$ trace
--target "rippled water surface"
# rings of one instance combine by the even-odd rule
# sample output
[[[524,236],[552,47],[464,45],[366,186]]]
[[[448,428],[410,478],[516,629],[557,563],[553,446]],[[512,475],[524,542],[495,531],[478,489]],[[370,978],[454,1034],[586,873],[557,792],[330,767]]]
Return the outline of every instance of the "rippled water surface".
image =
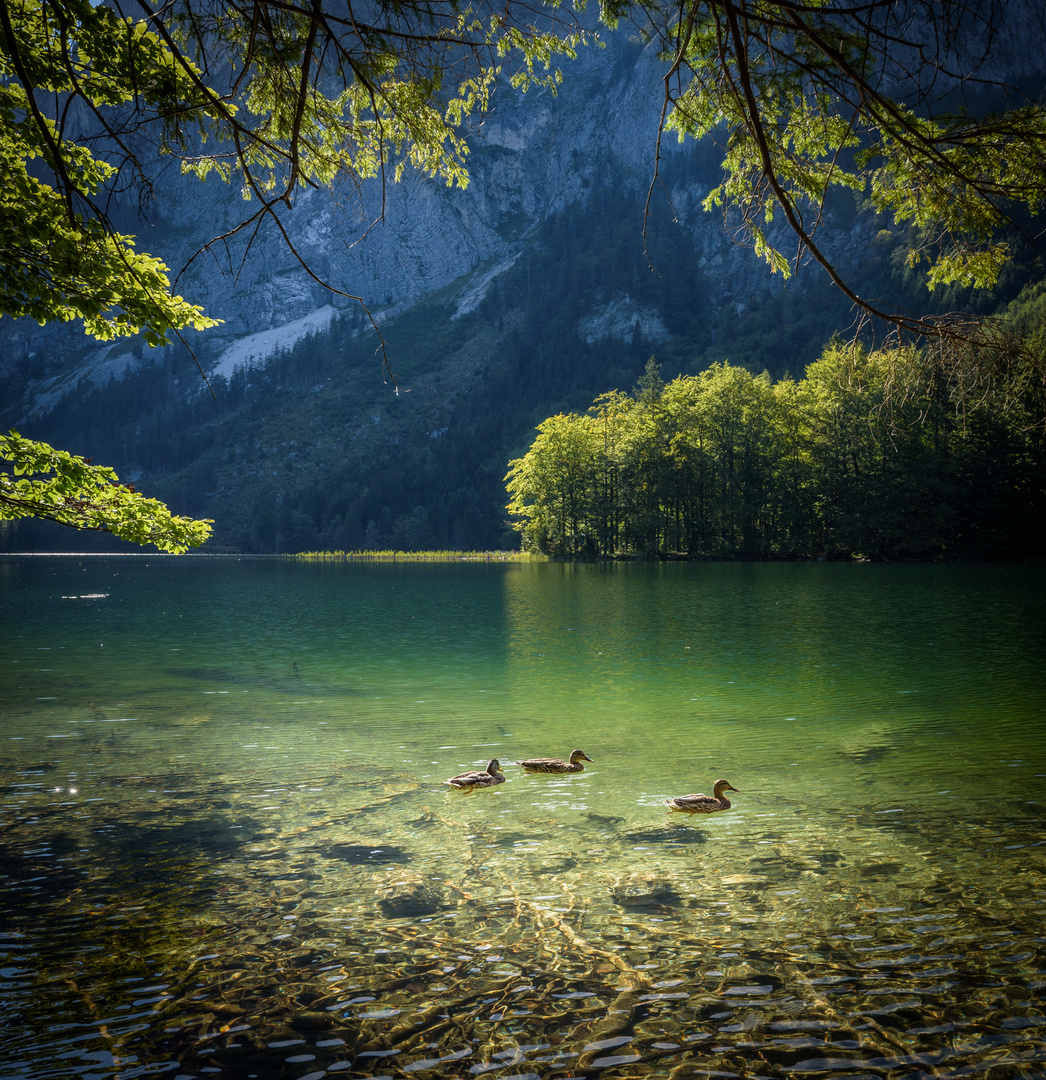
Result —
[[[477,1077],[1042,1077],[1046,1072],[1046,567],[844,565],[322,565],[229,558],[6,558],[0,561],[0,1077]],[[729,811],[697,818],[667,813],[666,797],[710,790],[721,775],[741,790]],[[578,776],[525,775],[513,761],[578,748],[595,760]],[[465,795],[441,782],[498,757],[507,782]]]

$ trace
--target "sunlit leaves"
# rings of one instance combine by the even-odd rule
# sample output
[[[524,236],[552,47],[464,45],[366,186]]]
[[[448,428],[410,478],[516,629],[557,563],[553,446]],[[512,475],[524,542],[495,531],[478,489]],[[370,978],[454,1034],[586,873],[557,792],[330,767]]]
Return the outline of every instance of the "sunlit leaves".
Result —
[[[511,6],[492,13],[448,3],[419,5],[408,3],[350,14],[319,4],[300,7],[260,2],[241,7],[216,0],[196,0],[176,15],[175,31],[181,50],[225,63],[232,73],[228,101],[237,103],[236,115],[218,119],[206,134],[218,144],[212,154],[187,154],[182,168],[202,176],[214,171],[232,181],[238,179],[245,194],[288,196],[297,185],[330,185],[340,176],[359,181],[381,175],[398,180],[409,167],[457,186],[467,185],[467,146],[460,128],[472,115],[486,108],[506,57],[515,56],[521,61],[519,80],[552,85],[559,79],[554,60],[572,55],[580,34],[572,28],[560,32],[519,21],[519,10]],[[235,142],[235,153],[230,159],[227,143]]]
[[[596,491],[595,465],[600,448],[600,431],[590,418],[561,414],[544,421],[538,428],[538,434],[527,455],[510,463],[506,478],[511,499],[509,512],[528,521],[531,534],[539,536],[542,549],[565,554],[577,554],[586,547],[588,525]]]
[[[0,129],[0,248],[4,253],[0,290],[0,311],[14,317],[31,317],[41,324],[82,318],[85,330],[102,341],[141,332],[150,344],[163,344],[173,331],[190,325],[199,328],[215,325],[216,321],[204,315],[201,308],[172,293],[164,264],[158,258],[136,251],[132,238],[106,229],[99,220],[76,214],[71,218],[59,193],[28,174],[17,157],[2,153],[11,140]]]
[[[0,97],[0,314],[31,317],[41,323],[82,318],[86,332],[104,341],[141,332],[150,344],[165,344],[180,328],[216,325],[200,308],[173,294],[163,261],[136,250],[132,238],[110,227],[97,201],[114,182],[119,168],[67,134],[79,127],[52,104],[75,95],[97,110],[146,105],[161,115],[174,114],[186,106],[207,111],[209,105],[186,70],[175,65],[169,51],[144,26],[121,19],[109,8],[71,0],[55,5],[28,1],[7,7],[0,45],[0,69],[5,77]],[[42,162],[51,173],[50,183],[35,163]]]
[[[666,126],[684,138],[716,137],[724,148],[724,178],[705,198],[705,209],[720,208],[774,270],[787,275],[803,253],[811,253],[843,284],[815,236],[831,189],[848,188],[892,221],[908,225],[915,240],[909,264],[924,267],[930,287],[954,283],[990,288],[1011,254],[1017,208],[1038,212],[1046,205],[1046,105],[1027,100],[1005,111],[977,116],[957,100],[961,76],[985,87],[997,85],[968,58],[988,41],[1007,5],[994,9],[988,27],[960,0],[948,0],[930,10],[876,1],[863,8],[785,2],[714,0],[699,5],[659,7],[661,49],[673,72],[665,87],[671,107]],[[800,247],[784,253],[775,230],[785,224],[799,235]],[[851,287],[851,298],[864,304]]]
[[[234,184],[262,209],[248,211],[245,223],[290,203],[299,188],[378,178],[399,180],[408,168],[462,187],[468,182],[463,124],[486,107],[506,59],[519,60],[519,81],[555,85],[555,59],[572,55],[581,35],[574,26],[537,26],[529,10],[509,7],[494,13],[452,3],[376,5],[365,13],[325,5],[193,0],[137,20],[92,0],[17,0],[0,11],[0,268],[4,269],[0,314],[62,320],[81,316],[86,332],[102,339],[142,332],[150,344],[164,343],[182,328],[215,325],[199,308],[174,295],[162,261],[135,251],[131,238],[111,227],[107,207],[116,188],[152,185],[153,153],[175,157],[184,173]]]
[[[1046,202],[1046,112],[1038,108],[1022,108],[1005,115],[977,120],[961,117],[942,122],[920,119],[905,112],[906,122],[919,141],[914,145],[933,147],[933,153],[914,153],[911,140],[883,130],[873,148],[860,155],[859,162],[881,162],[869,171],[869,198],[874,207],[899,221],[912,223],[923,242],[910,251],[909,265],[927,264],[929,286],[953,283],[991,288],[1011,253],[1008,241],[998,238],[1012,229],[1009,216],[1012,206],[1022,203],[1034,211]]]
[[[173,515],[163,503],[137,493],[133,485],[121,485],[115,472],[110,468],[92,465],[82,458],[23,437],[13,431],[0,437],[0,520],[15,520],[28,517],[42,518],[78,528],[104,531],[136,544],[153,544],[163,552],[180,553],[204,543],[210,534],[212,522]]]
[[[566,557],[671,556],[705,557],[875,554],[888,557],[940,555],[950,543],[965,543],[965,472],[978,473],[981,444],[970,433],[985,429],[1011,443],[1014,455],[1004,470],[997,450],[989,451],[996,484],[1005,476],[1022,477],[1034,506],[1042,489],[1027,481],[1043,469],[1041,440],[1028,429],[1029,410],[1041,409],[1041,363],[1022,373],[1019,364],[993,383],[968,383],[977,373],[935,367],[933,358],[909,347],[875,351],[832,342],[800,381],[771,379],[728,364],[716,364],[697,375],[675,378],[653,394],[641,385],[634,396],[616,393],[599,398],[586,415],[559,415],[543,422],[528,453],[510,464],[508,508],[528,550]]]

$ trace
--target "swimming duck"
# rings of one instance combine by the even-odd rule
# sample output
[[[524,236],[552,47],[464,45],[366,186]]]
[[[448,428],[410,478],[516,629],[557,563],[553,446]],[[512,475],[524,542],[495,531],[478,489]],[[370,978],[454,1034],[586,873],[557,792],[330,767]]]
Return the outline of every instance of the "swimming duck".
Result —
[[[583,772],[584,768],[582,761],[593,762],[582,750],[576,749],[570,754],[569,763],[556,758],[541,758],[527,759],[515,762],[526,771],[534,773],[551,773],[558,774]]]
[[[466,791],[498,785],[505,781],[505,776],[501,773],[499,760],[495,758],[489,761],[485,771],[469,771],[459,774],[444,781],[444,783],[457,789]]]
[[[714,797],[703,794],[692,794],[681,796],[666,800],[666,805],[673,811],[693,814],[697,813],[708,814],[729,809],[732,803],[724,796],[725,791],[739,792],[726,779],[720,779],[715,782],[714,789]]]

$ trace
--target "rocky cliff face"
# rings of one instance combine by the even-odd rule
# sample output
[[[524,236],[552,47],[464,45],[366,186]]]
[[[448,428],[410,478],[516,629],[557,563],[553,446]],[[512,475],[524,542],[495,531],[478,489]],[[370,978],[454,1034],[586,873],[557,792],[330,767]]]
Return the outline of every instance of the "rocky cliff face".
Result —
[[[192,336],[191,345],[208,370],[217,367],[242,338],[285,327],[284,345],[297,324],[312,328],[318,310],[353,306],[353,301],[325,290],[301,265],[340,292],[359,297],[379,316],[394,314],[459,280],[466,305],[475,305],[493,280],[525,247],[533,227],[549,215],[584,200],[597,179],[612,175],[638,189],[651,176],[662,66],[650,49],[624,33],[612,36],[606,50],[588,50],[566,66],[564,84],[558,96],[540,90],[523,95],[504,85],[496,94],[492,112],[474,127],[469,164],[471,181],[464,191],[413,175],[383,191],[378,183],[301,193],[283,221],[300,261],[270,224],[245,246],[244,238],[203,250],[211,239],[235,226],[252,207],[214,178],[202,184],[171,171],[163,176],[151,223],[137,225],[138,246],[161,255],[177,278],[177,290],[223,321],[221,327]],[[52,371],[29,387],[22,414],[44,411],[81,377],[104,381],[158,355],[134,339],[101,346],[86,339],[75,325],[39,327],[33,322],[0,320],[0,363],[7,368],[37,354]],[[697,215],[694,237],[709,257],[739,265],[750,260],[730,245],[713,215]],[[687,218],[708,182],[674,193]],[[598,332],[599,312],[585,326],[586,337]],[[668,153],[678,153],[674,139],[666,142]]]
[[[373,311],[401,310],[462,277],[488,271],[519,251],[536,223],[573,202],[582,201],[598,173],[613,170],[637,183],[649,176],[658,114],[658,90],[661,66],[652,53],[622,35],[606,50],[590,50],[568,65],[560,95],[535,90],[524,96],[505,85],[498,89],[491,113],[474,127],[469,162],[471,181],[464,191],[413,175],[383,191],[375,181],[361,190],[305,191],[284,221],[294,245],[316,275],[340,291],[363,298]],[[271,227],[241,263],[234,254],[222,276],[210,259],[196,260],[186,291],[202,298],[209,311],[227,322],[209,335],[215,343],[291,322],[330,302],[340,308],[352,302],[326,293],[305,271]],[[229,228],[244,207],[221,190],[220,218],[215,215],[215,185],[181,181],[159,209],[161,228],[177,242],[164,250],[173,266],[181,265],[217,228]],[[192,231],[177,236],[173,222],[194,222]]]

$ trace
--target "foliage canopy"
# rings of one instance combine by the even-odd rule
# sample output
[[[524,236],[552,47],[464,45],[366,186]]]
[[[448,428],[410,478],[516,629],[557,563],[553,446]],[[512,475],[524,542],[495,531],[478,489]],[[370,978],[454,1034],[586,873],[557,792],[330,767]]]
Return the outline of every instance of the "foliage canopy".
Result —
[[[1041,406],[1034,393],[1014,394],[1012,385],[971,400],[960,383],[931,370],[911,347],[869,352],[860,345],[831,344],[798,382],[786,378],[777,382],[729,364],[715,364],[699,374],[656,385],[648,372],[633,395],[616,391],[599,396],[586,414],[561,414],[545,419],[526,455],[509,463],[509,510],[522,537],[523,549],[563,557],[743,557],[1008,558],[1041,555],[1046,498],[1046,455],[1042,436],[1027,421]]]
[[[360,10],[331,4],[192,0],[155,9],[148,4],[75,0],[2,0],[0,15],[0,314],[32,317],[42,322],[82,317],[86,332],[102,339],[142,332],[150,344],[165,343],[185,327],[205,328],[215,321],[175,294],[161,260],[136,252],[132,238],[115,229],[114,210],[151,199],[161,159],[175,159],[184,173],[232,182],[254,206],[232,232],[252,232],[267,218],[282,230],[278,209],[291,206],[298,189],[390,175],[396,180],[407,166],[464,186],[467,149],[461,124],[488,103],[505,51],[516,50],[523,58],[516,83],[553,77],[544,71],[556,54],[571,54],[580,34],[561,23],[557,32],[519,20],[521,5],[484,13],[453,1],[376,3]]]
[[[1012,41],[1031,30],[1042,39],[1041,13],[1021,0],[939,0],[873,0],[858,4],[840,0],[711,0],[658,6],[650,22],[669,66],[664,81],[662,126],[685,138],[718,138],[724,154],[724,180],[705,197],[705,209],[721,208],[774,270],[788,275],[805,256],[812,256],[858,307],[918,334],[941,329],[950,322],[882,308],[843,279],[817,233],[832,189],[848,190],[906,234],[908,266],[924,266],[930,289],[949,282],[983,288],[992,286],[1012,252],[1020,215],[1040,213],[1046,199],[1046,109],[1040,96],[1042,71],[1032,96],[1000,80],[999,56],[1013,57]],[[782,218],[799,244],[786,255]]]
[[[198,307],[176,295],[161,260],[143,253],[112,223],[113,206],[151,199],[160,158],[175,159],[183,172],[233,183],[252,204],[235,230],[249,234],[268,218],[283,232],[279,214],[300,188],[399,177],[408,166],[456,185],[468,183],[466,121],[485,108],[510,55],[516,85],[559,80],[555,65],[591,36],[557,0],[534,6],[513,0],[493,8],[447,0],[377,0],[364,6],[277,0],[188,0],[156,8],[141,0],[125,8],[122,0],[2,0],[0,9],[0,313],[46,320],[82,317],[87,332],[101,338],[142,332],[150,343],[167,342],[183,328],[214,325]],[[627,18],[657,44],[665,63],[662,126],[684,138],[714,137],[723,146],[723,180],[706,197],[705,208],[722,208],[774,270],[787,273],[810,254],[858,305],[876,307],[839,274],[818,233],[825,202],[833,188],[852,191],[907,233],[909,262],[926,267],[930,286],[952,282],[990,287],[1008,257],[1018,214],[1039,212],[1046,197],[1046,105],[1002,83],[995,72],[1003,41],[1043,26],[1026,0],[865,0],[686,0],[599,0],[599,20],[610,27]],[[931,328],[915,314],[879,312],[914,330]],[[799,239],[788,255],[781,220]]]

